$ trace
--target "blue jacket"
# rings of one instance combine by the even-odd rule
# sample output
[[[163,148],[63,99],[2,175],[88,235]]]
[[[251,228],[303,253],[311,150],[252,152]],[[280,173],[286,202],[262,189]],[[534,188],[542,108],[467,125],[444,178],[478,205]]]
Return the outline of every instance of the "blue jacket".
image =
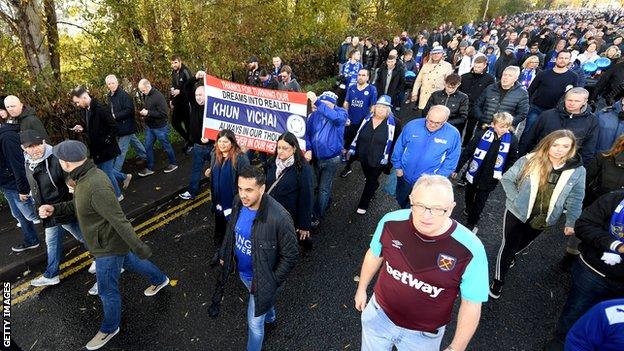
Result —
[[[576,220],[580,217],[585,190],[586,171],[579,157],[575,156],[567,162],[554,190],[549,204],[546,223],[549,227],[555,224],[566,209],[565,227],[574,227]],[[517,161],[502,177],[501,183],[506,194],[506,208],[523,223],[527,221],[535,204],[540,180],[537,174],[531,175],[528,181],[519,181],[518,178],[527,160],[531,158],[534,154],[528,154]]]
[[[576,322],[567,334],[565,346],[565,351],[591,351],[595,350],[608,351],[613,351],[624,350],[624,299],[620,298],[599,303],[592,308]]]
[[[318,99],[315,104],[316,110],[308,118],[306,128],[306,134],[305,138],[307,150],[311,150],[314,158],[322,160],[329,159],[341,155],[344,142],[344,133],[345,125],[348,115],[346,110],[337,106],[331,110],[327,105]]]
[[[414,184],[422,174],[435,174],[449,177],[454,171],[457,165],[461,152],[461,138],[457,129],[446,122],[438,131],[430,132],[426,127],[426,118],[420,118],[409,122],[404,128],[395,144],[392,156],[392,163],[394,168],[403,170],[404,174],[404,179],[410,184]]]
[[[598,121],[598,139],[596,147],[596,153],[602,153],[610,150],[618,136],[624,133],[624,119],[619,119],[619,115],[622,111],[622,105],[621,100],[615,103],[612,107],[608,107],[597,113]]]

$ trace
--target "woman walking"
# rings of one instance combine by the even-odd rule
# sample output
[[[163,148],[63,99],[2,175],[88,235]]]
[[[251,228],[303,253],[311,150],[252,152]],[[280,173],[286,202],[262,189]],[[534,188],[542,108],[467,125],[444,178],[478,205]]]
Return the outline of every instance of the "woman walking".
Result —
[[[555,225],[565,210],[565,236],[574,236],[574,225],[581,213],[585,187],[586,172],[577,153],[576,137],[570,130],[557,130],[546,136],[538,145],[534,151],[519,159],[503,176],[501,180],[506,196],[506,210],[503,221],[503,239],[497,256],[495,277],[490,287],[490,296],[496,299],[500,297],[506,274],[515,261],[515,256],[530,245],[534,239],[546,229]]]

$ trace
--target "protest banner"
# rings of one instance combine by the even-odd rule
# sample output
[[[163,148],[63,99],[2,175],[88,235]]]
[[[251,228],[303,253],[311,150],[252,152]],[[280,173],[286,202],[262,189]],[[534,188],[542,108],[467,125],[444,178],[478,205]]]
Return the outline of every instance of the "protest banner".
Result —
[[[307,97],[305,93],[278,91],[249,86],[231,82],[206,75],[205,80],[206,103],[204,111],[203,136],[214,141],[219,131],[223,129],[231,129],[236,135],[237,141],[241,147],[274,154],[278,137],[286,131],[292,132],[299,140],[302,149],[306,149],[304,140],[306,127]]]

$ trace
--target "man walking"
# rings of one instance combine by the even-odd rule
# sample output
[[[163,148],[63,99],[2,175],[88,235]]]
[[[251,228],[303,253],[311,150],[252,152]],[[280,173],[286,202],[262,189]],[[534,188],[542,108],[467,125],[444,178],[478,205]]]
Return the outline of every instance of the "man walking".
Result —
[[[190,101],[192,101],[194,93],[194,88],[193,84],[194,80],[191,72],[182,62],[180,55],[173,55],[171,59],[172,74],[171,75],[171,97],[172,117],[171,115],[172,126],[185,141],[185,145],[183,150],[185,154],[189,154],[192,147],[192,143],[189,138],[190,128]]]
[[[44,204],[56,204],[61,202],[70,201],[72,197],[66,184],[65,174],[58,159],[52,154],[53,148],[46,141],[39,131],[33,130],[27,130],[20,133],[20,140],[26,158],[25,170],[34,203],[38,207]],[[59,267],[63,250],[63,240],[65,229],[80,242],[85,242],[74,213],[53,218],[43,218],[47,251],[47,267],[42,276],[31,281],[31,285],[36,286],[54,285],[60,283],[60,271]]]
[[[418,101],[419,114],[425,107],[431,94],[436,91],[444,89],[444,78],[453,72],[453,68],[451,64],[443,60],[444,49],[440,46],[435,46],[430,52],[429,61],[424,63],[418,74],[413,87],[410,100],[414,102]]]
[[[105,82],[109,91],[107,94],[109,108],[117,124],[118,145],[120,149],[120,154],[115,158],[114,167],[117,171],[121,172],[129,146],[132,145],[139,159],[146,160],[146,152],[144,146],[136,135],[137,129],[135,118],[134,102],[128,93],[123,89],[119,88],[119,83],[116,75],[110,75],[105,78]]]
[[[104,319],[99,331],[86,345],[87,350],[96,350],[102,347],[120,331],[121,313],[121,295],[119,289],[119,279],[121,268],[138,273],[148,278],[152,284],[143,292],[147,296],[153,296],[169,283],[169,278],[147,259],[151,256],[151,248],[141,241],[123,212],[104,173],[95,167],[94,163],[87,158],[87,147],[79,141],[67,140],[53,147],[53,153],[59,160],[62,168],[76,184],[74,191],[74,200],[53,205],[45,204],[39,207],[39,213],[42,218],[65,216],[75,214],[82,229],[87,247],[95,258],[98,289],[103,309]]]
[[[434,105],[429,111],[426,117],[409,122],[404,128],[396,142],[392,156],[392,163],[397,175],[396,199],[401,208],[408,208],[410,203],[408,198],[414,184],[423,174],[435,174],[447,177],[453,173],[458,163],[461,151],[461,138],[458,130],[447,122],[451,111],[444,105]]]
[[[95,164],[108,176],[119,201],[124,199],[118,184],[118,179],[124,179],[124,189],[130,181],[130,176],[122,174],[113,168],[114,160],[120,153],[117,141],[117,125],[112,116],[111,112],[106,106],[90,96],[89,92],[83,87],[77,87],[72,92],[72,100],[77,107],[81,109],[81,123],[74,126],[73,131],[79,133],[86,132],[88,137],[89,150]]]
[[[423,175],[415,184],[409,197],[411,208],[387,213],[378,224],[363,262],[355,298],[355,308],[362,312],[362,351],[390,350],[395,347],[399,350],[439,350],[446,327],[450,321],[454,302],[459,294],[461,299],[455,334],[445,351],[464,351],[478,326],[482,303],[488,300],[488,271],[486,254],[483,245],[477,237],[450,217],[455,205],[452,185],[447,178],[437,175]],[[367,287],[378,272],[379,274],[371,299],[367,302]]]
[[[144,108],[138,113],[145,118],[146,125],[145,132],[145,145],[147,157],[147,167],[138,173],[139,176],[144,177],[154,174],[154,143],[158,140],[165,151],[166,151],[169,163],[164,169],[164,173],[170,173],[174,171],[178,168],[174,151],[168,139],[169,132],[168,121],[168,116],[169,110],[164,95],[155,88],[153,88],[150,82],[146,79],[142,79],[138,85],[139,89],[143,95],[144,103]]]
[[[8,113],[9,120],[12,120],[20,126],[20,131],[29,130],[37,130],[48,139],[48,135],[43,124],[35,114],[35,110],[31,107],[24,106],[17,96],[9,95],[4,100],[5,109]]]
[[[248,331],[247,351],[261,351],[263,342],[265,324],[272,324],[276,322],[275,304],[277,295],[283,286],[288,274],[295,266],[298,255],[298,245],[293,222],[287,210],[269,195],[265,194],[266,188],[265,184],[266,180],[264,173],[254,166],[246,166],[238,175],[238,196],[235,200],[230,221],[221,253],[222,272],[216,286],[209,312],[213,318],[219,315],[219,305],[222,299],[224,286],[231,271],[237,269],[241,281],[249,292],[249,297],[247,311]]]

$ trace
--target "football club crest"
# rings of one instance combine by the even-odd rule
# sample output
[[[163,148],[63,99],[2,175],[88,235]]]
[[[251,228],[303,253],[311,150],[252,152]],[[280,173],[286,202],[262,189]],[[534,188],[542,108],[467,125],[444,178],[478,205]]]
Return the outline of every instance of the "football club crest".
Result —
[[[475,161],[474,160],[470,163],[469,167],[469,171],[472,173],[476,172],[479,166],[479,164]]]
[[[455,266],[457,259],[454,257],[444,254],[440,253],[438,256],[437,261],[438,267],[443,271],[447,272],[452,270],[456,267]]]
[[[495,168],[499,168],[503,163],[504,162],[504,158],[499,154],[497,157],[495,165]]]

